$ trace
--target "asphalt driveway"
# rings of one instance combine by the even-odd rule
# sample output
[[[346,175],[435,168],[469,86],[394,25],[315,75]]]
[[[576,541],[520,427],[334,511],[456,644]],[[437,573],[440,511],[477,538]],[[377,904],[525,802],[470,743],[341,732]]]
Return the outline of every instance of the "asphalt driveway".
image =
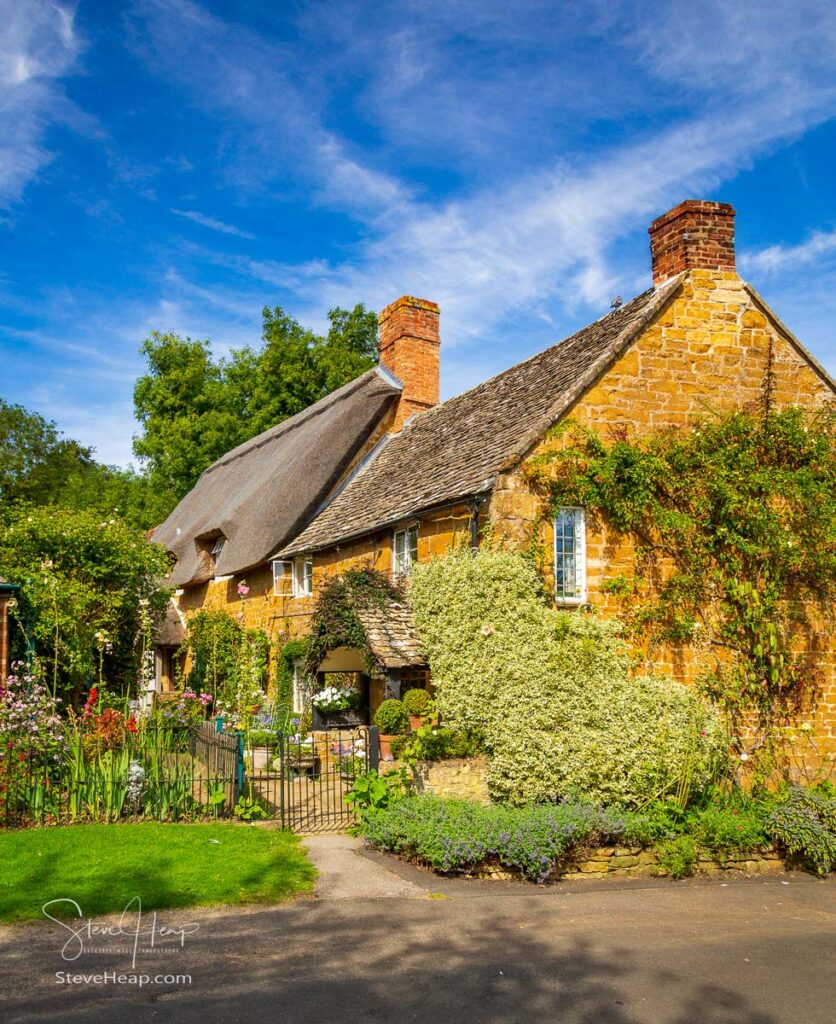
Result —
[[[149,914],[143,919],[133,968],[133,934],[72,937],[66,927],[51,922],[0,929],[0,1018],[5,1024],[150,1022],[307,1024],[389,1022],[513,1024],[832,1024],[836,1017],[836,917],[832,884],[799,874],[738,881],[577,883],[541,890],[512,883],[447,881],[332,841],[312,850],[323,874],[318,896],[274,909],[162,912],[151,948]],[[135,917],[127,917],[122,931],[136,931]],[[125,979],[146,974],[150,980],[141,986]],[[160,927],[185,930],[161,935]]]

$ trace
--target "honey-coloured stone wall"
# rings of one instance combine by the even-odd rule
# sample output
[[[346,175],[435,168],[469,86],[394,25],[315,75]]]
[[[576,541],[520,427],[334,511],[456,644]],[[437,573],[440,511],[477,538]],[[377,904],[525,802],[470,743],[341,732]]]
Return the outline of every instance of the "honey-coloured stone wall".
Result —
[[[670,303],[634,343],[565,416],[606,436],[623,429],[632,438],[668,427],[685,427],[710,412],[763,408],[767,376],[771,379],[771,400],[777,408],[796,403],[814,410],[835,399],[827,380],[784,333],[736,273],[729,271],[691,270]],[[543,514],[542,501],[533,493],[526,474],[530,460],[552,445],[566,442],[543,439],[525,460],[496,481],[490,512],[494,535],[499,542],[521,550],[529,545],[536,528],[548,581],[553,584],[553,525]],[[602,591],[602,584],[616,576],[633,577],[635,570],[634,544],[596,517],[586,517],[586,561],[588,602],[607,616],[620,612],[619,598]],[[810,717],[823,750],[836,754],[836,657],[833,640],[825,623],[813,623],[814,634],[798,640],[816,650],[822,685],[815,714]],[[703,665],[702,656],[692,647],[637,650],[644,659],[640,671],[663,671],[683,682],[692,682]]]

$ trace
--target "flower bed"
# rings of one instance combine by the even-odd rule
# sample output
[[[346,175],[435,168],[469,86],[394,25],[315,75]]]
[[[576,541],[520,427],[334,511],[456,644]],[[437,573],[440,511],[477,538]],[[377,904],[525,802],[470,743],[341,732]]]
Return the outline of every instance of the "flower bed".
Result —
[[[560,876],[601,876],[615,872],[683,877],[698,871],[733,869],[755,873],[779,866],[774,844],[795,863],[825,873],[836,865],[836,829],[832,823],[836,802],[832,797],[795,789],[760,804],[740,797],[739,806],[716,804],[681,812],[669,804],[655,805],[641,812],[599,807],[585,802],[519,806],[484,805],[429,796],[409,796],[363,814],[361,829],[369,844],[446,873],[476,874],[485,877],[521,877],[540,882]]]

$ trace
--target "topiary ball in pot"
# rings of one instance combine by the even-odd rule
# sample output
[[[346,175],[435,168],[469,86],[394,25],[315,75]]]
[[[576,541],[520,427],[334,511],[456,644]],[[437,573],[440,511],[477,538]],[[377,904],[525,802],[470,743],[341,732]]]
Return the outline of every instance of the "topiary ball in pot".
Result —
[[[414,731],[422,726],[422,719],[428,712],[431,702],[430,695],[425,689],[415,688],[406,691],[403,696],[402,702],[409,716],[410,726]]]
[[[406,731],[409,723],[408,713],[402,701],[395,699],[389,699],[383,701],[374,714],[374,723],[379,731],[381,759],[392,760],[390,744],[391,737]]]

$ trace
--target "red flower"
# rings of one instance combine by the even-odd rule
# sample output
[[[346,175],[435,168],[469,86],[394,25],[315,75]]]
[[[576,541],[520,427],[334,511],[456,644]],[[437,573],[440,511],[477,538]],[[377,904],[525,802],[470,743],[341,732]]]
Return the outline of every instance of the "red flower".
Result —
[[[86,721],[92,713],[97,701],[98,691],[96,687],[92,687],[84,706],[82,713],[82,719]]]

